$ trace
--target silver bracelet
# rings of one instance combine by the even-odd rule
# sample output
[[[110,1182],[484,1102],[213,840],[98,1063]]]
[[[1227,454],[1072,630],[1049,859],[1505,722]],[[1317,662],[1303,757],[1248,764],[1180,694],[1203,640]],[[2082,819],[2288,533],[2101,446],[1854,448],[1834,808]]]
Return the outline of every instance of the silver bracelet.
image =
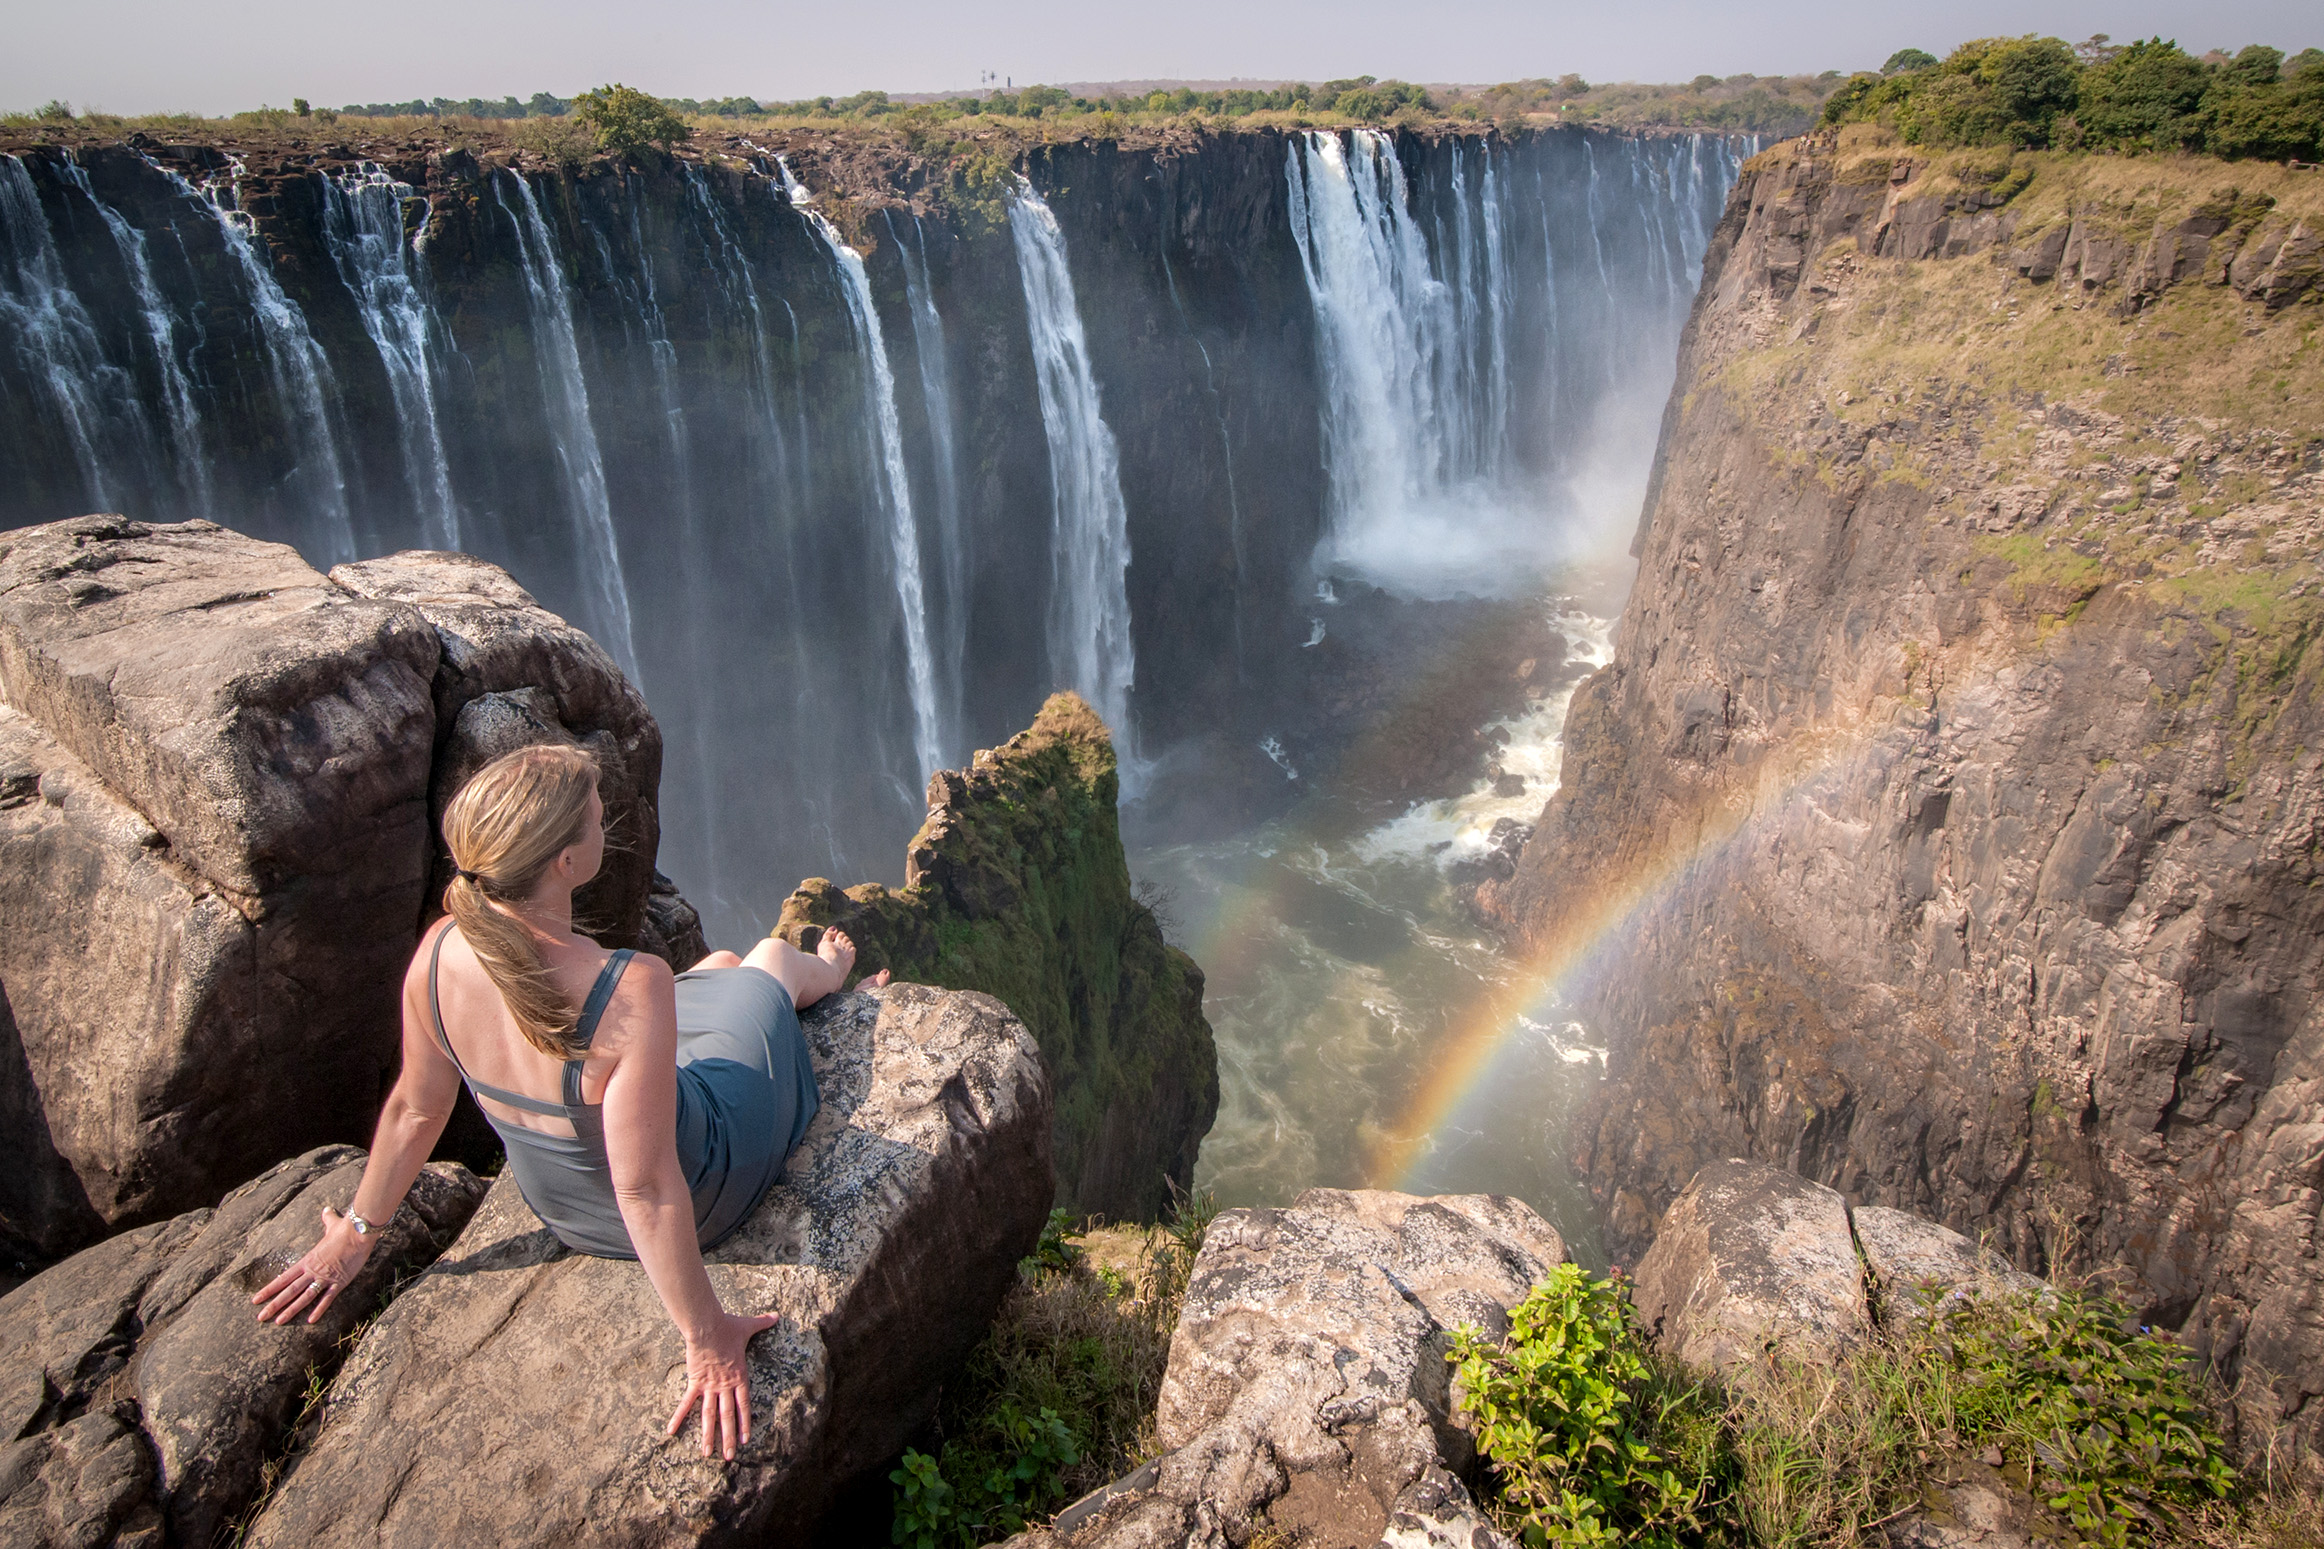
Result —
[[[343,1218],[350,1224],[360,1237],[367,1237],[375,1228],[374,1224],[351,1208],[343,1213]]]

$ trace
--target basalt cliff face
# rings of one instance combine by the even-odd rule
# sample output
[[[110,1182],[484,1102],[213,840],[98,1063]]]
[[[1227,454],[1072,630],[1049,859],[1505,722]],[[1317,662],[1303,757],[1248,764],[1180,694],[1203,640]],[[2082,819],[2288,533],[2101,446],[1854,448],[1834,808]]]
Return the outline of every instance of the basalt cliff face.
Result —
[[[1608,1081],[1577,1147],[1618,1259],[1633,1260],[1696,1167],[1727,1155],[1774,1161],[1874,1203],[1990,1233],[2024,1267],[2046,1271],[2059,1259],[2118,1268],[2153,1321],[2181,1328],[2243,1393],[2246,1418],[2315,1432],[2324,1407],[2324,1292],[2315,1242],[2324,1164],[2324,1041],[2315,989],[2324,960],[2324,709],[2317,700],[2319,481],[2318,174],[2206,162],[1905,154],[1860,130],[1783,146],[1748,162],[1711,249],[1665,424],[1615,659],[1576,695],[1563,782],[1511,879],[1484,887],[1480,904],[1562,970],[1611,1046]]]

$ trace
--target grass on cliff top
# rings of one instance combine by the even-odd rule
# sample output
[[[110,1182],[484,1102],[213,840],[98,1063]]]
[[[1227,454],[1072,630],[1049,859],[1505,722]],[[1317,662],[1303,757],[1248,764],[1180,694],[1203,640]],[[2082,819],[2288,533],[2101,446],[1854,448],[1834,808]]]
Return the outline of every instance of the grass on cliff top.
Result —
[[[1066,1211],[1057,1211],[984,1339],[940,1397],[932,1454],[909,1450],[889,1478],[896,1491],[893,1541],[917,1549],[967,1549],[1007,1537],[1158,1455],[1155,1422],[1161,1380],[1194,1262],[1217,1206],[1206,1193],[1182,1197],[1169,1225],[1073,1228]]]

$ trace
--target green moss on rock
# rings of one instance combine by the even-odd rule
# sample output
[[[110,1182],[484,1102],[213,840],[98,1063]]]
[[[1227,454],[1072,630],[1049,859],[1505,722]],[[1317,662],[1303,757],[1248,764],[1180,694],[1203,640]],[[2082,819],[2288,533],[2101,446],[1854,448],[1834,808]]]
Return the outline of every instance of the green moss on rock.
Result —
[[[1053,1076],[1059,1203],[1079,1214],[1151,1221],[1167,1199],[1171,1181],[1185,1187],[1219,1101],[1215,1048],[1201,1005],[1203,973],[1189,956],[1167,944],[1151,911],[1134,899],[1118,829],[1116,760],[1106,726],[1078,695],[1053,695],[1027,730],[930,781],[928,818],[909,846],[904,888],[809,879],[786,901],[777,933],[810,950],[828,926],[843,928],[857,944],[859,973],[891,969],[897,978],[994,994],[1034,1031]]]

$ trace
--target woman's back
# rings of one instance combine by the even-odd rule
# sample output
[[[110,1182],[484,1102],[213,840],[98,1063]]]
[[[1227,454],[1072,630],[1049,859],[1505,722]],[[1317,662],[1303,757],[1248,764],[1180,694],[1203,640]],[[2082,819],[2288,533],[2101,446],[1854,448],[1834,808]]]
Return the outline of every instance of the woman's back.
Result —
[[[563,1102],[565,1062],[548,1055],[525,1038],[500,991],[454,924],[446,921],[439,941],[423,942],[422,955],[433,957],[433,992],[450,1049],[472,1086],[488,1086],[546,1103]],[[622,1056],[636,1044],[649,1012],[648,999],[670,975],[658,958],[625,967],[597,1019],[582,1064],[582,1101],[601,1104],[607,1082]],[[615,953],[599,948],[543,952],[544,966],[569,1006],[583,1007]],[[570,1137],[576,1130],[567,1119],[520,1108],[478,1092],[478,1103],[495,1122]]]

